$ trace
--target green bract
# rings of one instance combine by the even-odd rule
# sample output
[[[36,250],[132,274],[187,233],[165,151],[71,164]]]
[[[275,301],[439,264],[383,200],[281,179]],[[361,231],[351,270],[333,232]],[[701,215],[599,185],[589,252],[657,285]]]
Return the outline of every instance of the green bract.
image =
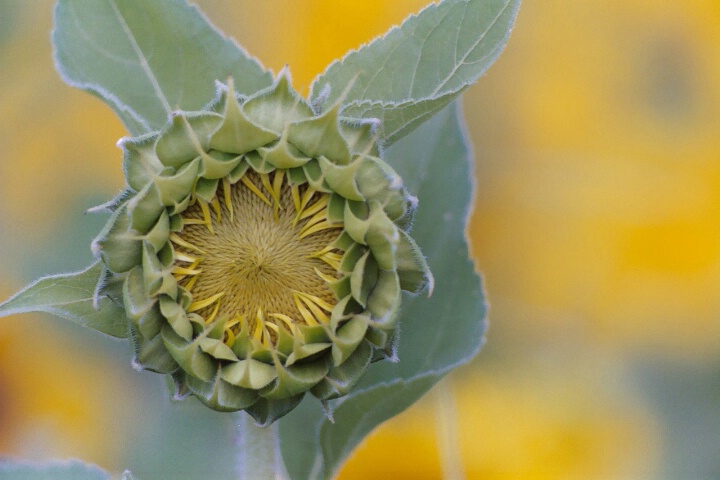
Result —
[[[246,410],[260,423],[270,423],[295,407],[307,391],[324,401],[347,394],[373,361],[392,356],[402,291],[432,290],[432,278],[421,252],[408,234],[416,201],[404,188],[402,180],[382,158],[373,133],[377,122],[340,118],[340,103],[324,110],[321,105],[310,105],[292,89],[287,74],[281,73],[274,85],[247,98],[236,94],[231,79],[226,86],[219,83],[217,99],[200,112],[174,112],[168,125],[160,132],[122,140],[127,189],[107,206],[114,214],[93,244],[93,251],[105,266],[96,294],[98,299],[107,296],[123,303],[135,348],[136,366],[174,376],[179,397],[192,393],[211,408],[222,411]]]

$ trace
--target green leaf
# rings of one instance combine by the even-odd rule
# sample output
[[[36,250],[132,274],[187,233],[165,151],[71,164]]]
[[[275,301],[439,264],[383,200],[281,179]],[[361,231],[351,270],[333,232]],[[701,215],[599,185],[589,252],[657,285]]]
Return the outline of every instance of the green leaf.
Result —
[[[67,461],[53,461],[38,463],[19,461],[4,461],[0,462],[0,478],[7,480],[110,480],[111,477],[109,473],[94,465],[88,464],[78,460],[71,460]],[[132,478],[123,476],[123,478]]]
[[[330,105],[342,97],[345,105],[342,115],[358,118],[377,118],[381,120],[380,138],[388,146],[409,133],[448,104],[473,83],[494,63],[507,42],[520,5],[520,0],[446,0],[437,5],[430,5],[417,15],[409,17],[401,26],[333,63],[313,82],[311,98],[317,100],[328,86],[331,90],[326,104]]]
[[[123,307],[106,297],[99,298],[98,309],[94,308],[93,302],[95,290],[102,271],[102,264],[98,262],[81,272],[50,276],[39,279],[0,305],[0,317],[22,313],[37,312],[44,312],[68,319],[74,322],[94,329],[115,337],[124,338],[128,337],[128,325]]]
[[[230,76],[234,77],[236,90],[242,94],[249,94],[272,84],[272,76],[255,59],[250,57],[236,42],[220,33],[195,6],[190,6],[183,0],[60,0],[56,6],[53,37],[57,68],[67,83],[97,95],[113,108],[133,136],[160,129],[167,121],[172,110],[199,110],[215,97],[215,80],[225,81]]]
[[[432,297],[405,298],[403,303],[397,364],[386,361],[372,365],[356,389],[347,396],[331,402],[335,423],[329,421],[315,399],[308,399],[279,422],[281,446],[288,471],[293,479],[316,478],[330,478],[336,474],[344,461],[368,433],[383,421],[406,409],[452,369],[467,362],[478,352],[483,340],[486,308],[480,279],[475,272],[473,262],[468,259],[468,248],[465,233],[469,205],[472,199],[472,161],[458,108],[454,104],[388,150],[386,158],[404,179],[408,189],[420,197],[413,235],[424,253],[436,279],[436,286]]]

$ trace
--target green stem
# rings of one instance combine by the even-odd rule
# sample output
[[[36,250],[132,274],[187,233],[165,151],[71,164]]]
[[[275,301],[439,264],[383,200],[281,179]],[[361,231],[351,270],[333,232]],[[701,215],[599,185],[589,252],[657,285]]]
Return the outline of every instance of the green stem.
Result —
[[[238,449],[237,462],[238,480],[284,480],[288,478],[280,452],[278,430],[276,422],[267,427],[258,427],[251,417],[244,412],[240,412],[235,417],[237,433],[237,440],[236,444]]]
[[[463,466],[460,438],[460,429],[456,404],[452,387],[451,376],[447,376],[434,390],[436,410],[438,441],[444,480],[457,480],[466,478]]]

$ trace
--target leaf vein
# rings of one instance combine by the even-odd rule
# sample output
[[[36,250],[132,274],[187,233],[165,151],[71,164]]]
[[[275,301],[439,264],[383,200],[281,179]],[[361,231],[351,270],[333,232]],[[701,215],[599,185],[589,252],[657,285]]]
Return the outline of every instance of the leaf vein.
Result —
[[[110,0],[110,4],[122,28],[129,40],[133,49],[138,57],[140,65],[145,73],[163,107],[168,115],[172,112],[172,110],[162,90],[158,81],[135,37],[118,8],[114,0]]]
[[[438,86],[430,96],[436,96],[442,89],[453,77],[461,66],[465,65],[465,61],[467,58],[473,51],[485,38],[488,32],[496,25],[500,18],[508,8],[510,4],[510,0],[506,0],[504,5],[499,12],[491,22],[489,26],[483,32],[472,45],[471,47],[467,49],[460,62],[455,62],[455,66],[442,82]]]

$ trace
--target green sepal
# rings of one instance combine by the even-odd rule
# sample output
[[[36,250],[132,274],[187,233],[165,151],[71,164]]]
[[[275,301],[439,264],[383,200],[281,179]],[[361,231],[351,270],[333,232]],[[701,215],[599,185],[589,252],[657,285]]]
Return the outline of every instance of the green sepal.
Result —
[[[155,153],[155,144],[158,135],[154,132],[140,137],[132,138],[123,138],[117,144],[124,150],[123,169],[127,183],[133,190],[138,191],[142,190],[153,178],[157,173],[163,170],[164,166]]]
[[[161,203],[165,206],[171,207],[183,201],[189,195],[196,180],[201,166],[201,161],[199,157],[183,165],[178,169],[171,167],[166,167],[160,174],[153,177],[153,181],[159,193]]]
[[[192,294],[188,290],[181,286],[178,286],[178,297],[176,300],[179,305],[185,310],[188,310],[189,306],[192,302]],[[204,320],[203,323],[204,325]]]
[[[372,319],[375,323],[383,328],[394,328],[401,301],[401,294],[399,281],[397,273],[393,271],[379,270],[377,285],[369,295],[367,303],[367,309],[372,315]]]
[[[432,294],[434,287],[434,279],[424,256],[415,242],[405,231],[399,229],[400,235],[400,240],[397,250],[397,272],[401,288],[406,291],[416,294],[426,289],[428,292],[428,296]]]
[[[186,372],[180,368],[179,368],[166,377],[168,381],[166,382],[169,390],[173,391],[173,400],[183,400],[193,393],[188,386],[186,379],[188,376]]]
[[[333,248],[335,248],[343,251],[347,251],[350,247],[356,243],[348,233],[343,229],[342,233],[338,237],[332,244]]]
[[[287,330],[286,326],[282,325],[278,327],[279,329],[276,343],[274,348],[277,354],[282,357],[283,363],[284,365],[287,358],[292,352],[293,347],[295,340],[294,334]]]
[[[370,325],[367,330],[365,336],[366,340],[377,348],[374,349],[372,363],[387,356],[383,353],[379,356],[377,352],[382,350],[387,344],[390,337],[390,331],[386,329],[383,329]]]
[[[157,335],[149,338],[144,336],[138,332],[135,326],[130,327],[131,337],[133,341],[134,353],[133,365],[138,369],[149,370],[164,374],[173,372],[179,368],[177,363],[170,354],[164,344],[161,336]]]
[[[390,270],[395,270],[397,262],[396,255],[397,246],[400,241],[399,229],[387,216],[384,211],[382,205],[374,201],[370,201],[370,217],[369,227],[366,234],[365,240],[378,264],[381,269]]]
[[[349,294],[340,299],[331,312],[330,325],[331,332],[336,331],[340,325],[357,313],[363,308],[354,300],[351,294]],[[357,305],[357,309],[353,308]]]
[[[236,154],[243,154],[268,144],[278,138],[278,134],[262,128],[249,120],[243,112],[234,89],[233,78],[229,78],[227,91],[223,93],[221,99],[224,111],[223,120],[221,124],[210,140],[209,147],[213,149]]]
[[[102,269],[101,274],[97,277],[97,281],[93,295],[93,307],[96,311],[103,307],[100,305],[102,297],[107,297],[115,306],[122,306],[124,311],[123,289],[124,289],[125,274],[115,274],[108,269],[101,261]]]
[[[300,332],[306,343],[323,343],[331,341],[327,333],[325,327],[321,325],[314,326],[302,325],[297,325]]]
[[[287,124],[311,117],[315,114],[307,103],[291,86],[287,73],[284,69],[279,75],[273,86],[259,92],[248,99],[242,106],[243,112],[252,123],[266,130],[274,132],[279,136],[284,131]]]
[[[239,163],[227,177],[231,184],[234,184],[242,178],[245,174],[250,166],[246,160],[245,155]]]
[[[305,343],[298,340],[293,346],[293,350],[287,357],[285,364],[286,366],[290,366],[302,360],[317,356],[320,353],[331,348],[332,344],[329,342]]]
[[[283,136],[275,143],[267,147],[258,149],[258,151],[265,160],[277,168],[288,169],[300,167],[306,164],[310,159],[292,145],[288,144],[287,139]]]
[[[378,266],[373,256],[370,255],[370,252],[366,252],[356,263],[350,277],[350,283],[352,296],[362,307],[366,306],[367,299],[370,292],[375,287],[378,276]]]
[[[167,244],[170,233],[170,220],[167,211],[163,210],[155,225],[152,228],[144,237],[146,241],[150,243],[157,252],[161,251],[165,246]]]
[[[414,223],[414,218],[417,207],[419,203],[417,197],[407,194],[406,197],[406,210],[404,215],[398,218],[393,219],[393,222],[401,229],[406,231],[410,231]]]
[[[126,204],[129,200],[135,196],[137,192],[128,187],[123,190],[109,201],[91,208],[87,210],[87,213],[109,213],[111,214],[115,212],[122,206]]]
[[[356,181],[357,173],[364,160],[359,157],[346,165],[337,165],[324,157],[318,157],[320,167],[323,173],[325,180],[332,190],[349,200],[361,201],[365,199],[359,190]]]
[[[195,192],[198,197],[206,202],[211,202],[216,195],[219,183],[219,179],[211,179],[199,178],[195,187]]]
[[[189,194],[183,199],[167,209],[168,213],[172,216],[176,215],[185,211],[190,203],[192,196]]]
[[[253,151],[245,155],[244,159],[257,173],[264,174],[270,173],[275,170],[275,166],[269,162],[261,155],[257,151]]]
[[[193,312],[188,314],[188,321],[190,322],[193,329],[193,336],[198,336],[204,333],[207,326],[204,318],[198,314]]]
[[[230,347],[229,347],[219,339],[205,337],[200,340],[199,343],[200,348],[206,353],[218,360],[238,361],[239,360]]]
[[[358,243],[354,243],[348,248],[347,248],[340,262],[340,266],[339,271],[345,273],[351,273],[353,272],[358,261],[368,252],[368,248]]]
[[[325,177],[317,159],[313,159],[305,164],[302,169],[308,184],[314,189],[323,192],[331,192],[331,191],[325,181]]]
[[[347,165],[351,161],[351,156],[346,139],[340,134],[338,116],[341,104],[337,104],[319,116],[311,118],[290,124],[288,128],[288,141],[309,157],[318,158],[322,156],[331,159],[339,165]]]
[[[365,336],[370,320],[367,316],[360,314],[354,316],[338,329],[333,340],[333,344],[331,352],[333,361],[333,365],[338,366],[343,364],[351,356]]]
[[[224,337],[225,331],[224,327],[226,322],[225,316],[221,316],[211,323],[212,324],[207,325],[203,317],[198,315],[201,318],[203,318],[202,323],[204,327],[203,330],[207,338],[218,340],[222,340]],[[230,357],[227,359],[237,360],[236,356],[232,353],[230,353]]]
[[[228,383],[223,380],[220,375],[216,375],[213,380],[207,382],[185,375],[185,381],[189,389],[201,402],[215,410],[229,412],[240,410],[248,407],[255,403],[259,397],[256,391],[235,386]]]
[[[183,227],[183,220],[182,215],[178,214],[171,214],[170,219],[169,228],[170,232],[178,232],[182,231]]]
[[[127,203],[114,212],[106,225],[92,244],[92,250],[95,256],[103,261],[109,270],[115,273],[124,273],[141,263],[142,253],[142,242],[135,233],[130,230],[131,220],[127,212]]]
[[[337,298],[343,298],[351,294],[351,283],[350,276],[346,275],[341,278],[333,282],[328,282],[328,285],[333,292]]]
[[[171,243],[168,240],[157,253],[158,258],[162,266],[169,269],[173,267],[175,260],[175,256],[174,249]],[[149,245],[153,246],[151,243]]]
[[[277,376],[276,369],[271,365],[251,358],[247,358],[232,363],[222,368],[221,376],[224,380],[236,386],[258,390],[270,384]]]
[[[201,152],[208,150],[210,138],[222,121],[222,116],[218,114],[209,112],[174,112],[171,116],[170,124],[161,132],[155,147],[156,153],[164,165],[178,168],[196,158]]]
[[[354,241],[360,244],[366,244],[366,240],[365,238],[370,225],[368,205],[364,202],[354,201],[345,201],[344,222],[344,230]]]
[[[328,201],[327,212],[327,218],[330,223],[339,223],[343,222],[344,218],[345,200],[342,196],[336,193],[331,193]]]
[[[188,317],[188,313],[173,299],[166,295],[159,296],[159,304],[162,315],[166,318],[169,325],[175,333],[178,336],[188,342],[191,341],[193,334],[193,329]]]
[[[134,322],[138,322],[142,316],[146,314],[153,306],[157,301],[157,299],[151,298],[147,295],[144,284],[142,267],[136,266],[128,272],[123,283],[123,300],[126,316]]]
[[[291,168],[286,171],[286,176],[287,180],[290,185],[300,185],[304,184],[308,182],[305,172],[303,168],[297,167],[299,168]]]
[[[399,339],[399,331],[396,329],[389,329],[384,331],[387,333],[387,338],[383,346],[374,349],[373,356],[371,363],[383,360],[388,360],[391,362],[395,363],[399,361],[398,353]]]
[[[242,155],[227,153],[215,150],[211,150],[209,153],[201,152],[202,165],[203,167],[200,172],[201,176],[207,179],[220,179],[226,176],[235,169],[242,159]]]
[[[372,118],[360,120],[355,118],[341,117],[340,120],[341,133],[345,139],[352,154],[380,156],[380,150],[377,142],[379,137],[377,132],[381,121]]]
[[[143,188],[139,193],[127,202],[127,211],[131,218],[131,228],[142,234],[147,233],[156,223],[165,207],[161,203],[159,194],[154,184],[150,183]]]
[[[180,337],[170,325],[166,325],[162,328],[161,335],[163,342],[170,354],[184,371],[190,376],[192,375],[204,381],[210,381],[213,377],[217,369],[217,362],[199,348],[199,343],[198,339],[192,342],[188,342],[184,338]]]
[[[371,361],[373,354],[373,348],[368,341],[362,341],[362,339],[349,357],[341,364],[330,369],[324,380],[311,389],[310,392],[316,397],[322,400],[328,400],[347,395],[365,373]]]
[[[160,260],[157,253],[154,248],[148,241],[143,242],[143,254],[142,263],[145,291],[151,296],[166,295],[173,299],[177,299],[178,285],[177,281],[172,274],[172,270],[164,265]]]
[[[403,188],[403,182],[400,176],[385,162],[377,158],[371,158],[369,157],[365,159],[357,173],[357,184],[361,193],[367,201],[376,201],[381,204],[389,218],[394,221],[401,218],[406,215],[408,207],[408,199]]]
[[[245,322],[235,338],[235,341],[232,347],[233,351],[238,358],[243,359],[250,357],[254,349],[254,346],[250,336],[249,327]]]
[[[326,360],[322,359],[306,363],[301,363],[286,367],[276,358],[275,361],[275,367],[277,371],[277,378],[272,387],[267,391],[261,392],[261,396],[268,399],[282,399],[294,396],[305,392],[322,380],[328,371],[328,364]]]
[[[260,397],[257,402],[244,410],[256,421],[258,426],[264,427],[269,425],[285,415],[295,408],[300,402],[304,396],[304,392],[295,396],[279,400],[271,400]]]
[[[156,338],[160,333],[162,328],[166,323],[165,319],[162,315],[158,303],[156,302],[149,311],[148,311],[136,322],[138,330],[143,337],[148,338]]]
[[[248,358],[254,359],[266,364],[271,365],[273,364],[273,356],[271,347],[266,346],[259,340],[253,337],[249,337],[252,344],[252,350]]]

